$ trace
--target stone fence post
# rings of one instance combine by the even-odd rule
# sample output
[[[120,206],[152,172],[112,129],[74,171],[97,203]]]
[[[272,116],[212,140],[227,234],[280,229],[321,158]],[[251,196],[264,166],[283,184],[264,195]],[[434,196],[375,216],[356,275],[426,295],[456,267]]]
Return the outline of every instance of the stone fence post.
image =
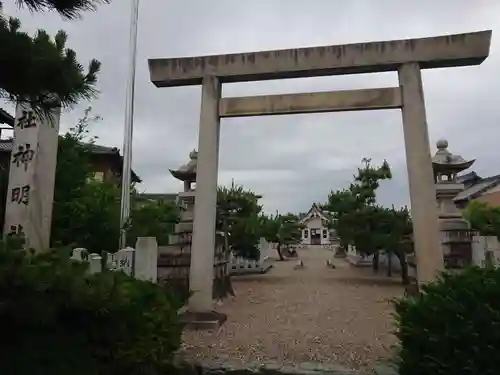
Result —
[[[149,281],[157,283],[158,244],[155,237],[138,237],[135,248],[135,277],[138,279]]]

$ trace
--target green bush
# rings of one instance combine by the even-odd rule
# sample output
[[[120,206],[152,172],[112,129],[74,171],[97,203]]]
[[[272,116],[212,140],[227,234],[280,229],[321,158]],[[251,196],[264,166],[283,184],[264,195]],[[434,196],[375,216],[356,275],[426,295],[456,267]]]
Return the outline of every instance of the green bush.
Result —
[[[152,283],[136,280],[120,272],[106,272],[90,275],[86,271],[86,265],[70,260],[65,253],[54,251],[35,255],[19,249],[11,243],[1,243],[0,248],[0,345],[0,373],[8,375],[20,374],[41,375],[113,375],[136,374],[147,375],[164,373],[165,367],[180,344],[182,328],[178,320],[177,312],[182,303],[174,298],[170,292]]]
[[[435,282],[424,286],[421,295],[414,297],[409,297],[399,300],[395,303],[398,326],[397,335],[400,341],[398,360],[400,375],[488,375],[498,374],[500,370],[500,357],[498,353],[500,346],[500,269],[482,269],[473,267],[457,274],[444,274]]]

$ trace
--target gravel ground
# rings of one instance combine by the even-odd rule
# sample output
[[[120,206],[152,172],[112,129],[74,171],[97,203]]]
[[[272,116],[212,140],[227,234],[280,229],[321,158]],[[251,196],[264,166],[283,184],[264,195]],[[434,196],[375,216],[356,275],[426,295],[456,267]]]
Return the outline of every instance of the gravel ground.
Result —
[[[179,354],[184,358],[221,360],[226,359],[245,361],[274,362],[290,365],[306,362],[318,362],[339,365],[354,369],[370,369],[375,362],[388,355],[395,339],[391,333],[394,329],[390,301],[393,297],[403,295],[403,289],[397,276],[390,279],[384,276],[373,276],[371,269],[351,267],[344,259],[333,259],[336,269],[328,268],[324,262],[332,256],[331,251],[319,249],[301,250],[298,256],[304,261],[305,269],[293,270],[296,261],[275,262],[269,273],[262,275],[233,277],[236,296],[216,309],[228,315],[228,321],[217,331],[185,331],[183,338],[183,346]]]

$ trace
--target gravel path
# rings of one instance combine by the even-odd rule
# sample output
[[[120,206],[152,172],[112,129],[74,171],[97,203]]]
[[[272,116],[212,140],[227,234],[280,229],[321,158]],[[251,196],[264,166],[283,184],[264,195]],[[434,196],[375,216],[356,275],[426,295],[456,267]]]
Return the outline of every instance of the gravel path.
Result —
[[[334,364],[356,369],[371,368],[376,361],[387,355],[394,344],[392,310],[389,300],[404,293],[397,275],[391,279],[384,276],[374,277],[371,269],[351,267],[345,260],[335,259],[336,269],[327,268],[325,261],[331,257],[331,251],[320,249],[301,250],[299,256],[304,261],[305,269],[293,270],[296,261],[275,262],[269,273],[262,275],[233,277],[236,297],[225,302],[218,310],[228,315],[228,321],[217,331],[188,331],[184,333],[184,344],[179,355],[192,359],[226,359],[246,361],[270,361],[286,364],[295,364],[303,362],[320,362]]]

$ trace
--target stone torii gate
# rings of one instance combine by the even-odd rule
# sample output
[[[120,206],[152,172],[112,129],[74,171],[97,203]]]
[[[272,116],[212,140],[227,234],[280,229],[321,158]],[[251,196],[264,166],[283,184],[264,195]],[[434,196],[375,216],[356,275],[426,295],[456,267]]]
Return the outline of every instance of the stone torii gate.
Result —
[[[479,65],[489,56],[492,31],[480,31],[471,33],[425,38],[246,53],[195,57],[149,59],[150,80],[158,87],[169,87],[193,85],[202,85],[202,94],[198,151],[199,155],[191,262],[190,283],[193,294],[189,302],[189,310],[193,312],[207,312],[213,309],[212,293],[214,248],[220,124],[220,118],[269,115],[368,110],[401,108],[402,114],[418,277],[419,283],[431,281],[443,267],[443,260],[438,233],[436,200],[421,73],[425,69]],[[342,91],[221,98],[221,83],[379,72],[398,71],[399,87]]]

